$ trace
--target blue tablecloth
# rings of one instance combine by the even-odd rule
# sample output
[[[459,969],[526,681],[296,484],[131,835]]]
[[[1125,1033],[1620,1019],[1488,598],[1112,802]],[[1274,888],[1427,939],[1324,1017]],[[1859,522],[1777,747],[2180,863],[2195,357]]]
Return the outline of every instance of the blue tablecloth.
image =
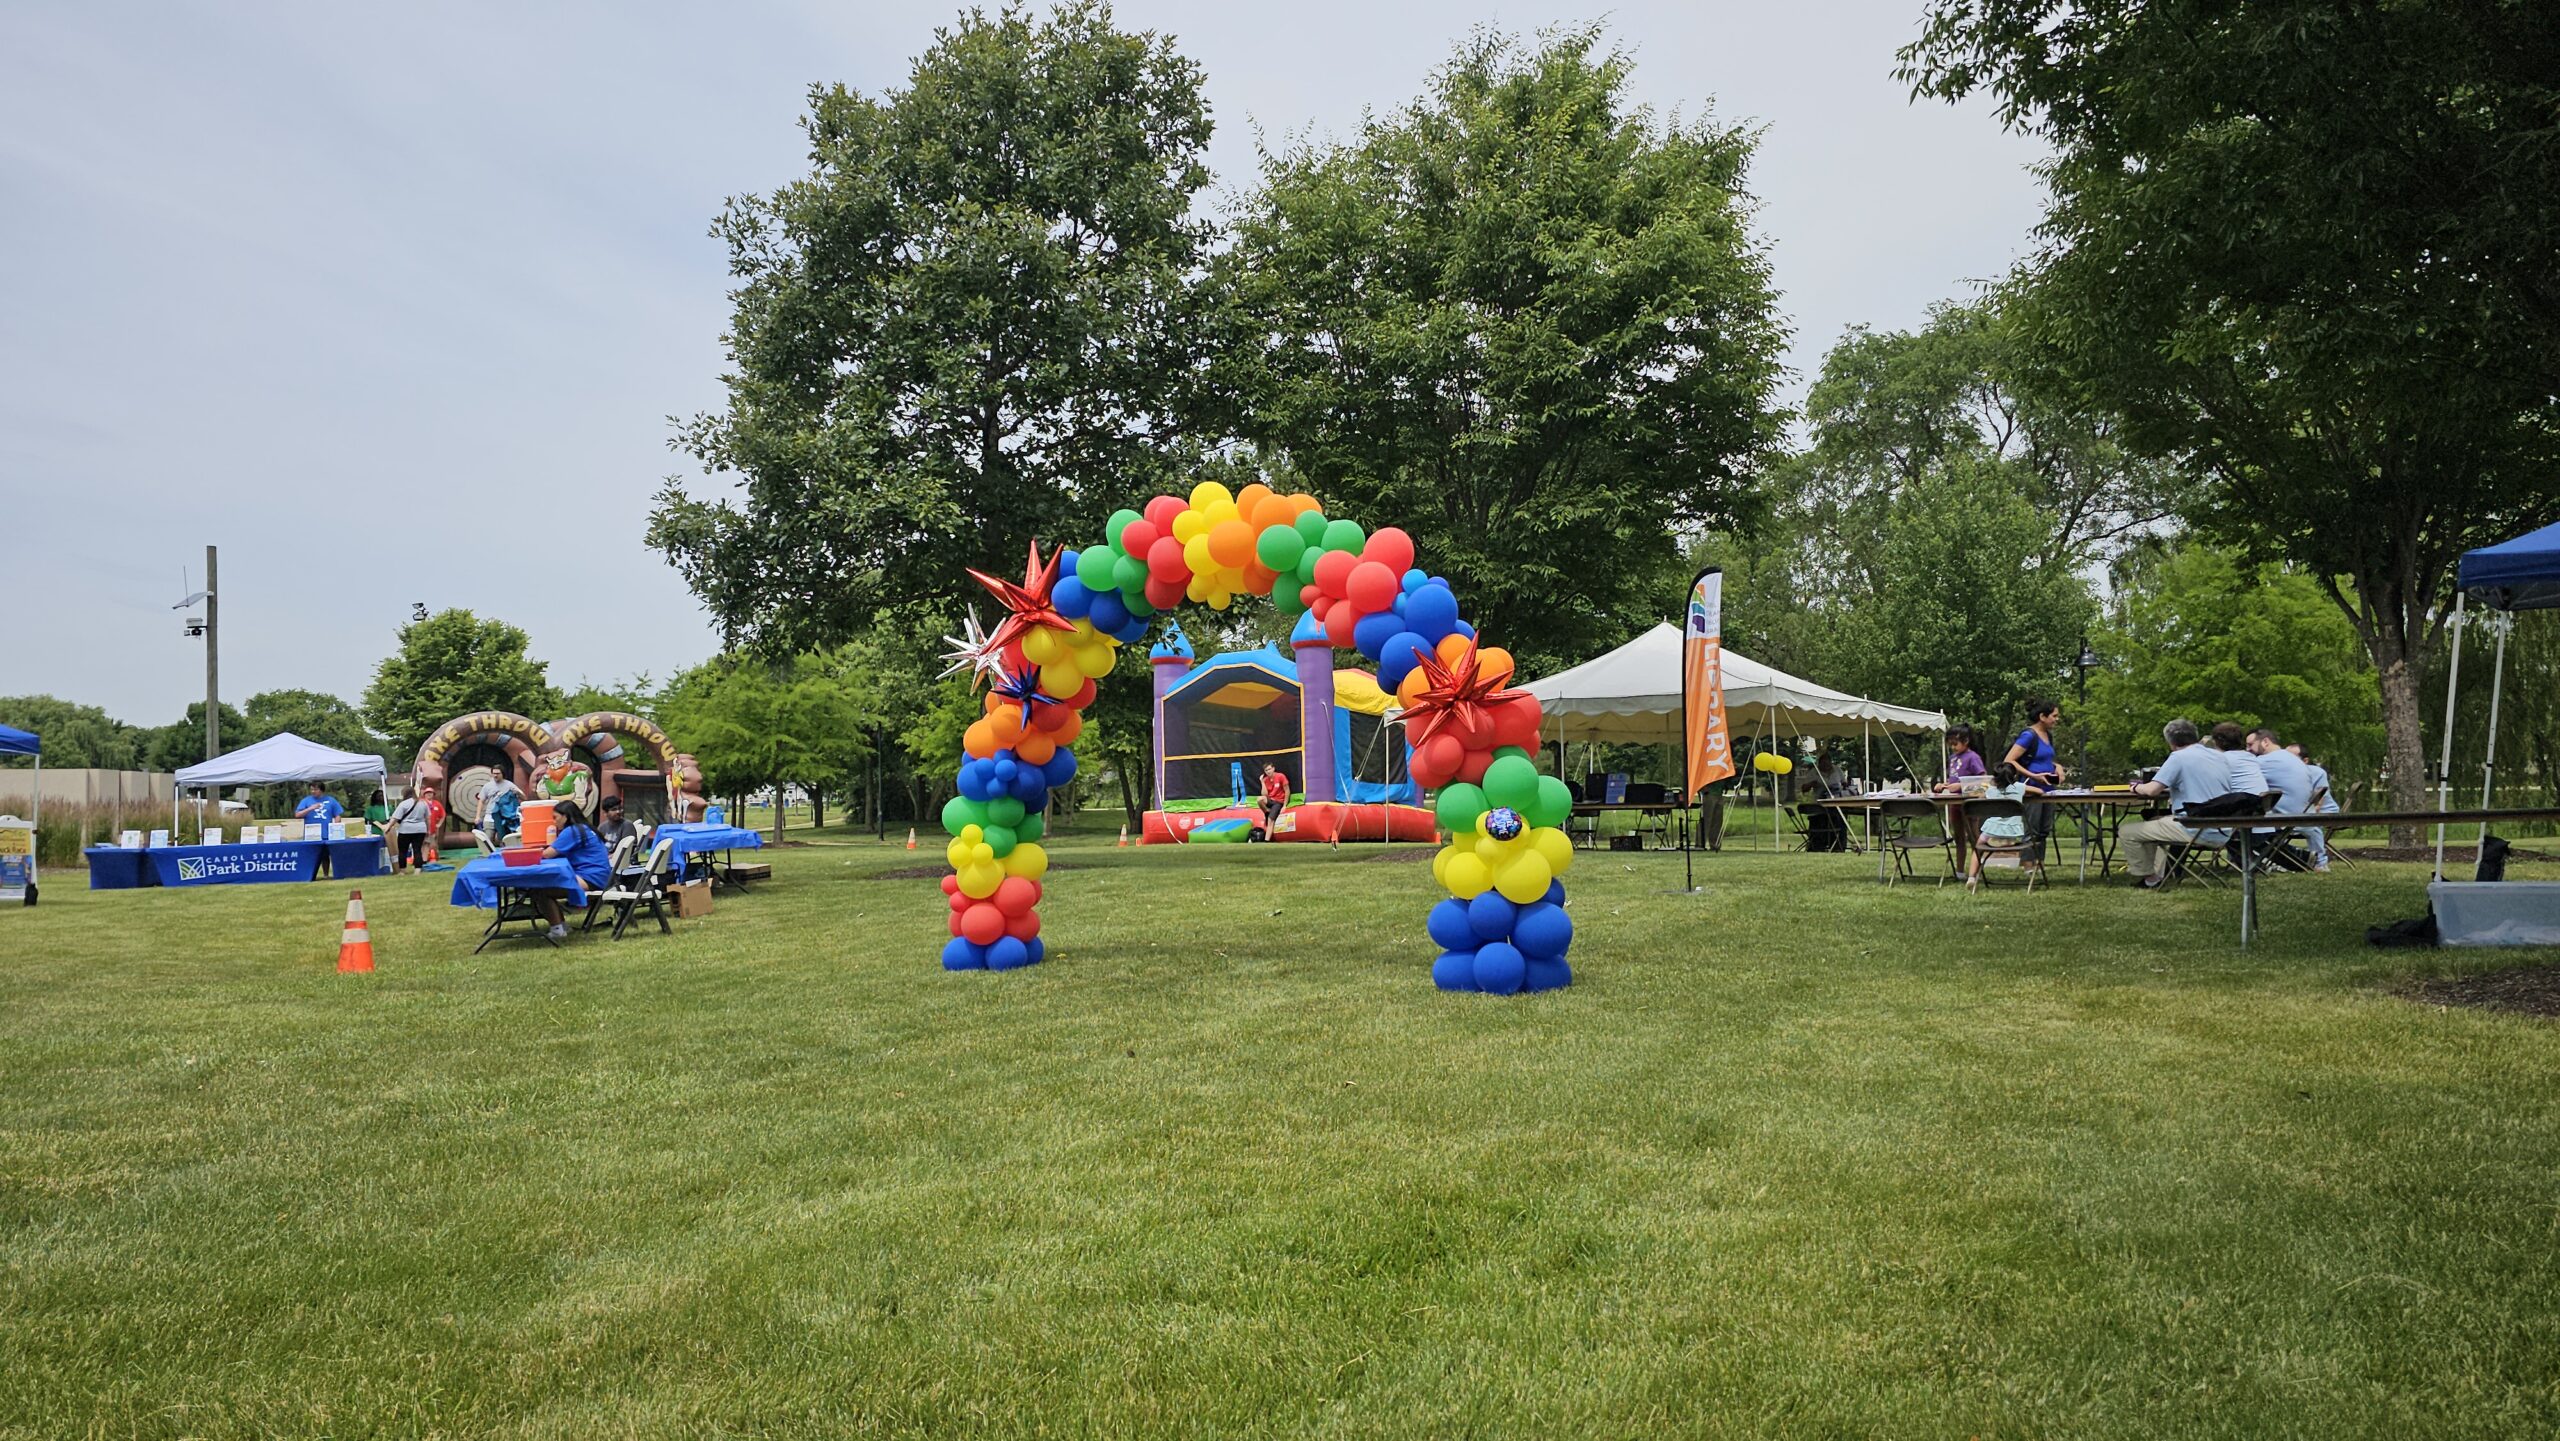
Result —
[[[384,839],[378,835],[322,843],[327,849],[332,880],[361,879],[384,874]]]
[[[93,845],[85,849],[91,890],[139,888],[157,884],[147,862],[148,850]]]
[[[158,885],[165,887],[234,884],[308,882],[316,877],[323,844],[316,841],[288,841],[271,843],[150,848],[145,853]]]
[[[761,848],[764,843],[760,832],[735,826],[695,823],[671,824],[660,826],[652,837],[653,841],[663,838],[671,840],[671,855],[678,859],[702,852]]]
[[[508,866],[501,856],[485,856],[465,864],[457,871],[449,903],[454,906],[489,909],[497,907],[497,882],[503,880],[510,888],[553,889],[568,891],[577,897],[576,904],[585,905],[585,888],[567,861],[555,857],[524,866]]]

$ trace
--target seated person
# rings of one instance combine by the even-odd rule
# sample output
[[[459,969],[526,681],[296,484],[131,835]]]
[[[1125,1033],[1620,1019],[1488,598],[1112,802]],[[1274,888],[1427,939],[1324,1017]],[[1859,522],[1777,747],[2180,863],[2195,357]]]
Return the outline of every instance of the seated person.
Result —
[[[1983,757],[1976,748],[1975,733],[1969,725],[1959,724],[1949,729],[1946,737],[1950,752],[1945,780],[1933,789],[1941,793],[1952,794],[1961,792],[1964,782],[1971,778],[1988,776]]]
[[[2281,744],[2275,732],[2264,726],[2247,733],[2248,752],[2256,760],[2269,792],[2279,796],[2272,813],[2282,815],[2303,815],[2311,812],[2315,790],[2310,768]],[[2326,866],[2317,831],[2304,831],[2312,849],[2314,871]]]
[[[566,860],[582,885],[591,890],[604,889],[611,882],[610,853],[601,835],[587,823],[573,801],[562,801],[554,808],[558,827],[542,858]],[[566,938],[564,903],[577,899],[572,892],[564,890],[535,891],[535,905],[549,925],[549,938],[556,941]]]
[[[1806,827],[1806,850],[1811,853],[1837,853],[1849,850],[1849,834],[1844,815],[1835,808],[1807,806],[1802,802],[1830,798],[1836,789],[1818,764],[1804,767],[1798,781],[1799,812]]]
[[[2319,814],[2337,813],[2341,809],[2329,772],[2321,764],[2309,757],[2301,743],[2287,743],[2281,748],[2289,755],[2302,762],[2306,770],[2312,790],[2312,812]],[[2305,831],[2311,846],[2315,872],[2325,872],[2329,869],[2324,830]]]
[[[637,843],[642,839],[640,827],[625,817],[622,798],[618,795],[609,795],[602,800],[596,829],[606,844],[609,852],[627,838]]]
[[[2223,754],[2230,771],[2232,789],[2247,794],[2264,796],[2272,789],[2256,756],[2251,752],[2244,729],[2236,722],[2226,721],[2213,726],[2211,734],[2212,744]]]
[[[2233,794],[2232,773],[2220,749],[2200,744],[2200,733],[2192,721],[2180,717],[2163,728],[2163,736],[2172,752],[2151,779],[2134,785],[2136,795],[2170,798],[2173,815],[2227,804],[2224,798]],[[2164,882],[2171,847],[2192,844],[2218,846],[2228,843],[2227,831],[2194,831],[2180,821],[2165,816],[2131,822],[2121,828],[2120,835],[2128,871],[2142,890],[2157,890]]]
[[[1266,762],[1260,767],[1259,790],[1262,821],[1261,829],[1266,836],[1273,834],[1278,820],[1287,807],[1290,793],[1290,784],[1287,776],[1274,763]]]

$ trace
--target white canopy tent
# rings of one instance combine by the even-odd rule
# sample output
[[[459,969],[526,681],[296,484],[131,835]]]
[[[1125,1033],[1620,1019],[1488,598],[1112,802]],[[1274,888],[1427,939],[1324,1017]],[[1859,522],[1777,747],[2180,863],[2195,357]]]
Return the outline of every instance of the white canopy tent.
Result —
[[[1540,700],[1549,740],[1678,745],[1682,739],[1682,635],[1672,624],[1659,624],[1611,652],[1523,687]],[[1943,733],[1949,723],[1942,712],[1888,704],[1834,690],[1783,672],[1726,648],[1722,652],[1724,703],[1729,732],[1737,736],[1772,735],[1822,738],[1868,735],[1875,731]]]
[[[173,792],[173,834],[178,826],[179,798],[186,789],[206,789],[297,781],[374,779],[378,788],[387,780],[387,766],[380,756],[340,751],[286,732],[177,772]]]

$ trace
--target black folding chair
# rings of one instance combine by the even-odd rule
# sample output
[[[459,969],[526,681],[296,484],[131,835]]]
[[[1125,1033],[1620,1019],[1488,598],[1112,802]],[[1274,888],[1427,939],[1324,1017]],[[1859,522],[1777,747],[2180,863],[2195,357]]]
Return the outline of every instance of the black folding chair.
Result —
[[[1943,812],[1937,804],[1923,799],[1883,801],[1875,810],[1879,842],[1891,856],[1895,867],[1890,884],[1915,875],[1914,855],[1935,850],[1944,859],[1944,873],[1937,877],[1938,887],[1957,875],[1955,838],[1946,832]],[[1924,821],[1931,827],[1926,834],[1917,829]]]

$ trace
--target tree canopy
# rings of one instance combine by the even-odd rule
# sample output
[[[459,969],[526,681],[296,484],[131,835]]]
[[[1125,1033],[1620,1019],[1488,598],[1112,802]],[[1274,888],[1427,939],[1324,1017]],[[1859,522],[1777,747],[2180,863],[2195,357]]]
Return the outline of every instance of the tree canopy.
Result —
[[[556,715],[559,696],[547,681],[547,664],[528,656],[529,636],[519,627],[457,607],[402,626],[395,653],[381,662],[363,700],[363,718],[388,741],[394,755],[412,755],[435,729],[455,717],[479,710],[506,710],[540,719]]]
[[[1398,524],[1430,538],[1426,565],[1453,578],[1478,621],[1527,661],[1579,660],[1675,605],[1683,534],[1748,513],[1755,479],[1778,438],[1779,327],[1764,253],[1748,229],[1749,131],[1705,122],[1665,123],[1626,99],[1630,63],[1587,26],[1530,49],[1488,32],[1464,44],[1422,98],[1341,145],[1306,145],[1268,156],[1260,188],[1244,201],[1221,272],[1259,346],[1235,359],[1251,437],[1286,457],[1317,494],[1368,524]]]

